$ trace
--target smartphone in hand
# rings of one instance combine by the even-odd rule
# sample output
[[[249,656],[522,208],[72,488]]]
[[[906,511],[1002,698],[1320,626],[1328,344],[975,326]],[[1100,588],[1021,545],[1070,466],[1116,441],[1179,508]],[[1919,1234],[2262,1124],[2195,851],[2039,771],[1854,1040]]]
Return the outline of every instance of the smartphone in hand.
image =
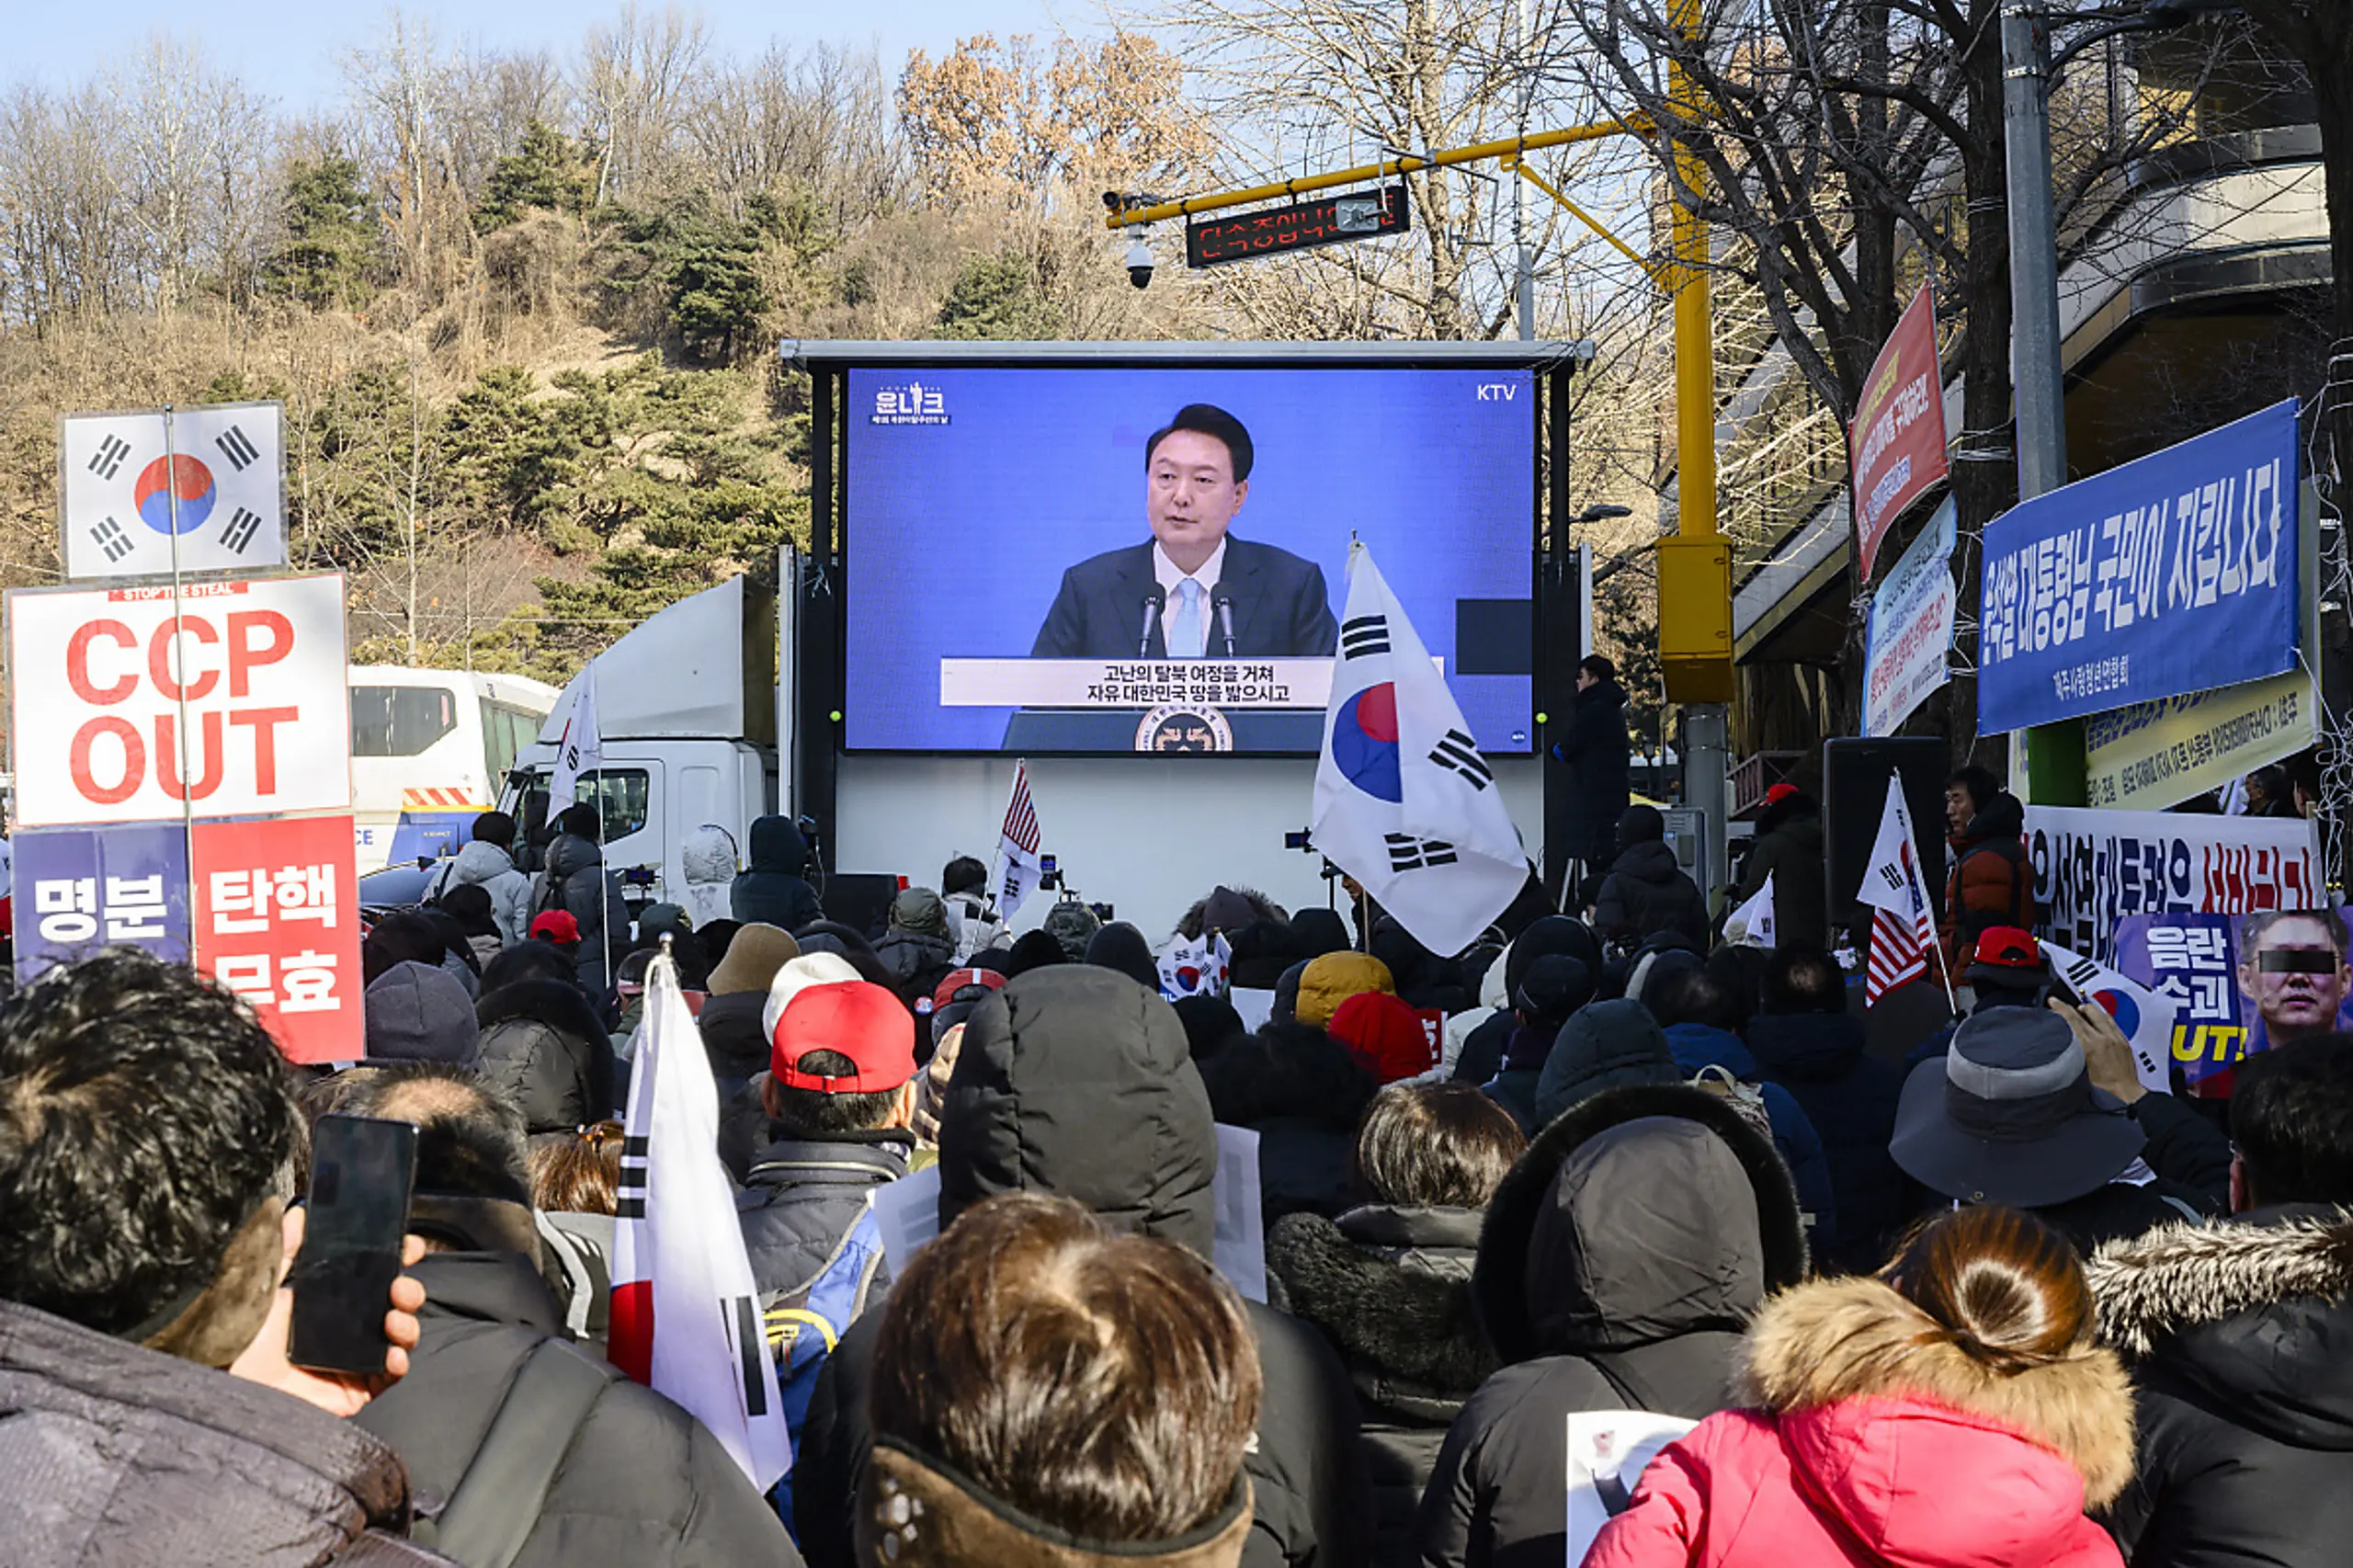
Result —
[[[416,1129],[406,1121],[330,1115],[315,1123],[303,1242],[288,1278],[293,1296],[288,1358],[297,1367],[366,1376],[383,1371],[388,1346],[383,1328],[392,1283],[400,1272],[415,1161]]]

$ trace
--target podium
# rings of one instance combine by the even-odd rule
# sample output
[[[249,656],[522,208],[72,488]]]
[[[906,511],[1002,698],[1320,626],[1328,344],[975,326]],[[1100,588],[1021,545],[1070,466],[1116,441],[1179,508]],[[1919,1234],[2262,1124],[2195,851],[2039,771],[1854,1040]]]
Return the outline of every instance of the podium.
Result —
[[[1128,659],[949,658],[939,661],[940,706],[1011,709],[1003,748],[1014,752],[1130,753],[1236,752],[1267,754],[1313,754],[1320,751],[1335,661],[1329,658],[1155,660]]]
[[[1169,734],[1165,744],[1139,744],[1139,734],[1151,710],[1022,710],[1010,716],[1003,748],[1018,753],[1084,752],[1110,753],[1158,752],[1165,754],[1216,751],[1314,754],[1321,750],[1324,715],[1321,710],[1216,710],[1230,731],[1230,745],[1181,744],[1182,734]],[[1183,709],[1162,727],[1181,722]]]

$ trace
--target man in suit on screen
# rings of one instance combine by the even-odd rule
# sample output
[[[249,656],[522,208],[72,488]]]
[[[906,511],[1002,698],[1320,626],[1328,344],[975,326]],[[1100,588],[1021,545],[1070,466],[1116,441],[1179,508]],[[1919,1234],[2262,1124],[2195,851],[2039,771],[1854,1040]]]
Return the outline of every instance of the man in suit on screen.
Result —
[[[1154,540],[1098,554],[1067,570],[1033,646],[1033,658],[1228,658],[1330,657],[1336,650],[1336,628],[1321,567],[1279,548],[1229,536],[1230,524],[1247,498],[1254,450],[1247,430],[1233,415],[1212,405],[1196,403],[1183,409],[1146,443],[1147,512]]]

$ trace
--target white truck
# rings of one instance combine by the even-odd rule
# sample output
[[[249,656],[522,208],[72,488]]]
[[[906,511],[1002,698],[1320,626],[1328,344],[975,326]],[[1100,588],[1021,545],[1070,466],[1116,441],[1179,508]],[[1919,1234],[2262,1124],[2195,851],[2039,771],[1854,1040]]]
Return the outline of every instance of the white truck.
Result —
[[[666,608],[627,633],[574,678],[555,700],[535,742],[519,749],[498,803],[517,821],[525,845],[538,845],[549,814],[548,790],[560,741],[576,703],[593,680],[600,759],[579,781],[574,800],[596,802],[603,818],[605,864],[621,875],[631,903],[679,902],[686,885],[678,853],[689,832],[707,823],[725,826],[742,846],[750,821],[779,809],[776,596],[739,576]]]

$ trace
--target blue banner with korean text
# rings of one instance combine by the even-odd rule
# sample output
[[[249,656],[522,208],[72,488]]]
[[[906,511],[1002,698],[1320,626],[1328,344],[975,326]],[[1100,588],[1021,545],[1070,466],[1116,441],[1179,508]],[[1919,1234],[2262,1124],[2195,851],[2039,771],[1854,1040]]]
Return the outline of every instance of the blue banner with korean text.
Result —
[[[2281,674],[2297,660],[2299,468],[2296,403],[2291,400],[2186,442],[2021,505],[1989,525],[1984,533],[1979,665],[1980,731],[2015,730]]]
[[[14,837],[16,968],[19,983],[27,983],[55,963],[72,961],[105,947],[137,947],[173,963],[186,963],[190,952],[189,868],[187,828],[178,821],[88,829],[20,830]]]

